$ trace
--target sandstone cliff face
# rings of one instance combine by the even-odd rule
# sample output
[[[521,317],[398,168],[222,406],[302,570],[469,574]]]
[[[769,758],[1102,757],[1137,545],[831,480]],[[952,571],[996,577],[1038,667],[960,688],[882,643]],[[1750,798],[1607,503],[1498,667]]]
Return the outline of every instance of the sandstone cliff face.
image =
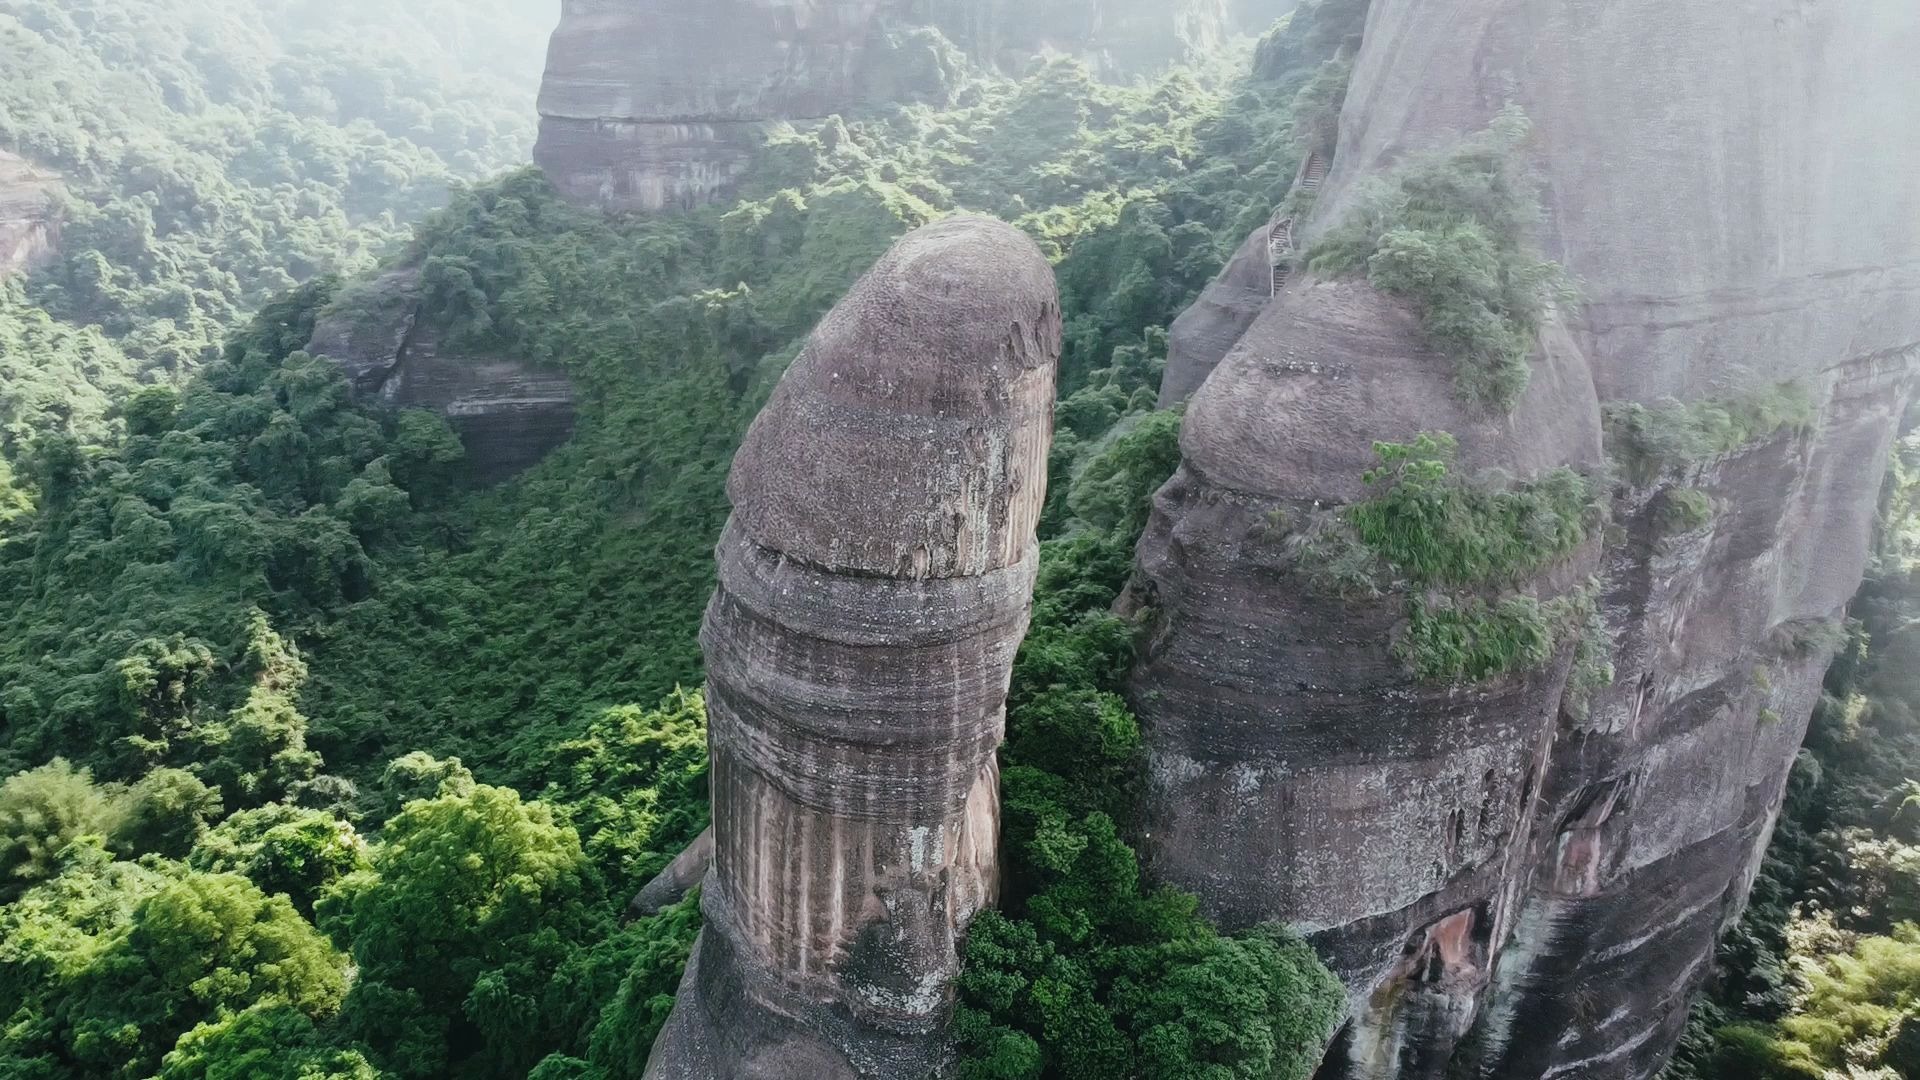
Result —
[[[35,268],[53,255],[58,246],[60,226],[55,204],[61,186],[58,176],[37,169],[15,155],[0,150],[0,278]]]
[[[444,353],[436,332],[422,323],[417,269],[404,269],[382,276],[361,297],[337,304],[318,319],[308,352],[338,364],[362,400],[378,400],[399,408],[424,408],[445,415],[466,449],[466,468],[478,483],[495,483],[525,470],[572,436],[575,416],[574,388],[565,374],[540,370],[511,358]]]
[[[1264,226],[1249,236],[1195,303],[1179,315],[1169,329],[1169,355],[1161,392],[1160,406],[1167,407],[1190,399],[1220,362],[1244,336],[1273,298],[1273,280],[1268,227]]]
[[[1353,991],[1353,1019],[1323,1071],[1333,1077],[1651,1078],[1669,1054],[1718,932],[1743,903],[1829,655],[1818,629],[1836,621],[1860,579],[1883,465],[1920,361],[1920,144],[1885,123],[1920,99],[1920,73],[1901,59],[1920,47],[1920,10],[1897,0],[1585,3],[1575,0],[1374,1],[1341,124],[1339,152],[1313,227],[1324,228],[1354,204],[1357,183],[1414,150],[1451,145],[1516,101],[1536,125],[1530,153],[1545,180],[1542,245],[1573,273],[1585,300],[1549,328],[1532,389],[1509,421],[1459,414],[1404,312],[1363,285],[1296,281],[1261,313],[1217,368],[1168,375],[1205,384],[1189,405],[1182,470],[1161,494],[1139,561],[1159,623],[1135,684],[1152,756],[1149,859],[1231,925],[1273,917],[1311,930]],[[1583,710],[1562,703],[1563,666],[1523,680],[1448,690],[1412,684],[1380,652],[1397,613],[1319,596],[1253,536],[1268,509],[1354,499],[1367,441],[1453,430],[1467,462],[1527,477],[1552,464],[1593,461],[1605,403],[1737,397],[1789,380],[1813,402],[1813,419],[1721,456],[1620,474],[1604,549],[1579,552],[1539,585],[1596,572],[1618,678]],[[1685,488],[1715,501],[1710,521],[1677,530],[1665,508]],[[1218,284],[1193,318],[1228,327]]]
[[[542,122],[535,158],[562,193],[575,200],[622,208],[656,209],[697,204],[727,189],[748,164],[763,121],[824,117],[858,103],[862,73],[881,0],[566,0],[552,43],[539,105]]]
[[[561,192],[575,201],[622,209],[688,208],[724,196],[748,166],[769,122],[816,120],[873,104],[940,96],[949,75],[937,50],[912,31],[936,30],[978,63],[1018,71],[1038,52],[1082,55],[1103,72],[1121,75],[1216,47],[1234,23],[1225,0],[757,0],[566,0],[551,45],[540,105],[542,124],[534,158]]]
[[[1061,321],[1051,269],[1032,243],[1010,225],[958,217],[905,236],[822,322],[745,438],[728,485],[735,510],[718,547],[719,583],[704,625],[714,802],[714,864],[701,898],[706,925],[646,1075],[661,1079],[927,1077],[940,1061],[964,928],[997,895],[998,749],[1012,660],[1025,631],[1038,554],[1034,533],[1044,494]]]

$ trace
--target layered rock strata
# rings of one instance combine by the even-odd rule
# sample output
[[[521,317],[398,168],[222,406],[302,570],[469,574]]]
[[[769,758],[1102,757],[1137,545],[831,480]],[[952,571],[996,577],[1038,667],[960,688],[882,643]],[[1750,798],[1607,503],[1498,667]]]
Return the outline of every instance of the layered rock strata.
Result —
[[[1547,334],[1530,393],[1511,419],[1460,415],[1402,312],[1361,285],[1297,280],[1262,312],[1193,398],[1183,439],[1185,466],[1161,494],[1139,561],[1160,612],[1157,637],[1135,680],[1153,764],[1148,854],[1155,872],[1191,888],[1229,925],[1276,918],[1310,931],[1353,991],[1353,1019],[1322,1071],[1345,1077],[1649,1078],[1666,1061],[1720,932],[1745,901],[1829,654],[1829,633],[1861,578],[1882,472],[1920,360],[1920,141],[1883,121],[1920,97],[1920,72],[1900,59],[1920,47],[1920,10],[1901,2],[1480,0],[1450,5],[1374,0],[1342,119],[1338,154],[1312,228],[1323,229],[1355,204],[1362,182],[1416,150],[1452,146],[1515,102],[1535,125],[1529,151],[1545,183],[1540,243],[1573,274],[1583,296]],[[1594,454],[1599,409],[1674,396],[1701,406],[1765,394],[1784,381],[1812,404],[1804,421],[1759,427],[1735,450],[1627,465],[1632,448],[1616,437],[1607,448],[1622,461],[1603,552],[1580,554],[1541,584],[1596,570],[1617,680],[1584,704],[1561,700],[1558,672],[1446,691],[1407,683],[1380,654],[1396,610],[1330,600],[1290,579],[1292,565],[1251,540],[1267,510],[1354,499],[1366,441],[1453,430],[1467,460],[1521,477]],[[1681,497],[1712,509],[1703,523],[1673,509]]]
[[[1168,362],[1162,384],[1160,403],[1163,408],[1188,400],[1249,329],[1274,296],[1269,230],[1264,226],[1249,236],[1194,304],[1181,313],[1169,327]]]
[[[718,548],[719,581],[703,630],[713,774],[714,863],[701,897],[706,925],[646,1074],[660,1079],[928,1077],[940,1063],[964,928],[997,892],[998,749],[1013,655],[1025,632],[1038,552],[1033,535],[1043,500],[1061,322],[1051,269],[1032,243],[1009,225],[961,217],[922,228],[900,240],[821,323],[744,439],[728,483],[734,511]]]
[[[1414,595],[1404,588],[1350,595],[1327,586],[1301,547],[1321,517],[1371,494],[1361,478],[1376,463],[1375,440],[1411,443],[1424,431],[1451,431],[1459,439],[1458,471],[1529,478],[1561,466],[1598,473],[1601,457],[1599,410],[1582,354],[1556,333],[1529,390],[1511,418],[1492,418],[1454,403],[1447,360],[1422,348],[1416,314],[1361,282],[1296,282],[1266,309],[1189,404],[1179,471],[1159,495],[1139,550],[1137,603],[1154,616],[1134,695],[1150,748],[1144,854],[1155,873],[1197,893],[1210,916],[1235,929],[1277,919],[1307,933],[1350,988],[1355,1022],[1347,1037],[1358,1060],[1445,1059],[1469,1028],[1512,908],[1510,867],[1523,851],[1572,653],[1563,646],[1548,665],[1468,687],[1422,682],[1396,652]],[[1597,538],[1511,588],[1550,602],[1583,587],[1599,563]],[[1355,1076],[1399,1075],[1369,1065]]]
[[[0,278],[37,267],[52,257],[57,250],[60,232],[58,199],[62,186],[57,176],[36,168],[18,156],[0,150]]]
[[[576,412],[574,387],[563,373],[541,369],[515,358],[443,350],[438,332],[423,319],[417,268],[407,268],[384,275],[363,291],[345,297],[319,316],[307,351],[339,365],[361,400],[382,402],[397,408],[423,408],[445,416],[466,450],[465,468],[478,483],[496,483],[527,469],[572,437]]]
[[[918,0],[566,0],[551,46],[539,107],[542,123],[534,158],[564,196],[579,202],[626,210],[688,208],[724,197],[749,167],[770,123],[814,121],[873,105],[941,97],[954,79],[946,57],[957,48],[979,65],[1018,72],[1040,52],[1085,57],[1099,72],[1119,77],[1217,48],[1233,21],[1225,0]]]
[[[749,162],[766,121],[826,117],[859,102],[869,43],[882,0],[566,0],[553,38],[539,105],[542,122],[535,158],[562,194],[579,201],[619,208],[652,210],[696,205],[728,189]]]

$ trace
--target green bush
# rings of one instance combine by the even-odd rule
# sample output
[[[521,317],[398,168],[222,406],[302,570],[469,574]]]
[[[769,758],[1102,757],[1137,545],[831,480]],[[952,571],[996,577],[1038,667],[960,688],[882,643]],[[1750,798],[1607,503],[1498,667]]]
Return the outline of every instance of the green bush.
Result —
[[[1462,400],[1506,412],[1512,409],[1529,383],[1540,323],[1549,305],[1570,291],[1562,269],[1529,254],[1527,238],[1539,215],[1536,187],[1522,160],[1520,148],[1530,129],[1525,117],[1512,107],[1491,127],[1450,152],[1419,155],[1361,192],[1357,208],[1331,230],[1306,254],[1307,266],[1325,276],[1364,275],[1381,291],[1411,299],[1418,308],[1431,345],[1455,362],[1454,384]]]
[[[1452,468],[1458,445],[1449,433],[1421,433],[1412,444],[1377,443],[1375,448],[1381,464],[1363,477],[1376,494],[1345,509],[1344,517],[1358,539],[1396,574],[1418,585],[1479,585],[1516,581],[1561,561],[1584,543],[1598,516],[1591,482],[1569,468],[1557,468],[1522,484],[1476,483],[1458,475]]]
[[[1668,535],[1684,534],[1703,528],[1715,519],[1717,512],[1716,504],[1710,494],[1697,488],[1671,488],[1664,493],[1658,513],[1658,522],[1661,532]]]
[[[1460,683],[1477,682],[1508,674],[1540,670],[1550,663],[1561,643],[1577,633],[1585,633],[1593,602],[1585,592],[1543,601],[1525,594],[1504,595],[1496,601],[1435,595],[1418,597],[1409,604],[1409,626],[1395,644],[1396,653],[1419,678],[1430,681]],[[1609,660],[1587,660],[1589,673],[1582,681],[1611,681]]]
[[[1636,483],[1651,483],[1665,471],[1700,462],[1754,445],[1780,432],[1802,430],[1815,419],[1815,406],[1803,387],[1785,382],[1746,395],[1688,403],[1669,398],[1648,406],[1637,402],[1609,402],[1604,411],[1608,451]]]

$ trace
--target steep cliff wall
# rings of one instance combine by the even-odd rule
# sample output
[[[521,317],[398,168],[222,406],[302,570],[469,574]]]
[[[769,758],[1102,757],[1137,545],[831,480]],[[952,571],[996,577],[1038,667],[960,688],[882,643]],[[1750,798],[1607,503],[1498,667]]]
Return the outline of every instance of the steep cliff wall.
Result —
[[[689,207],[723,196],[749,165],[768,122],[814,120],[875,104],[940,97],[950,88],[953,45],[980,64],[1018,71],[1038,52],[1081,55],[1102,72],[1119,76],[1216,48],[1235,23],[1224,0],[663,0],[566,0],[551,46],[539,108],[543,122],[534,158],[562,192],[573,200],[622,209]]]
[[[401,408],[423,408],[445,415],[466,449],[466,470],[480,483],[497,483],[530,467],[572,436],[576,412],[574,388],[564,373],[538,369],[512,357],[480,356],[442,350],[438,332],[422,321],[417,268],[390,272],[321,314],[307,351],[338,364],[359,396]]]
[[[1406,313],[1363,283],[1298,280],[1262,312],[1190,403],[1183,470],[1161,494],[1139,561],[1159,618],[1135,687],[1152,754],[1150,858],[1231,924],[1275,917],[1310,929],[1350,983],[1355,1018],[1325,1069],[1329,1076],[1652,1077],[1667,1056],[1719,929],[1743,902],[1828,657],[1827,633],[1860,580],[1881,472],[1920,354],[1920,141],[1887,125],[1920,98],[1920,10],[1899,0],[1590,3],[1583,0],[1374,1],[1342,118],[1338,157],[1308,234],[1322,233],[1360,204],[1361,185],[1413,151],[1451,146],[1516,102],[1535,124],[1528,153],[1544,181],[1540,244],[1572,273],[1582,297],[1548,325],[1531,388],[1509,421],[1458,412]],[[1444,690],[1408,681],[1381,646],[1408,629],[1400,606],[1326,595],[1300,576],[1297,553],[1256,543],[1290,508],[1355,500],[1367,441],[1443,429],[1460,436],[1463,463],[1526,477],[1557,461],[1590,462],[1604,413],[1617,469],[1603,551],[1586,546],[1529,587],[1548,588],[1593,571],[1617,678],[1588,701],[1561,697],[1564,669]],[[1672,449],[1715,417],[1735,416],[1733,437]],[[1634,415],[1626,406],[1672,395],[1693,404]]]
[[[879,0],[566,0],[552,43],[539,105],[542,123],[534,158],[568,198],[615,207],[649,209],[693,205],[725,190],[747,165],[764,121],[825,117],[858,102]]]
[[[1061,315],[1050,266],[1022,233],[989,219],[957,217],[905,236],[822,322],[748,433],[728,483],[734,511],[718,548],[719,582],[704,625],[714,797],[714,867],[701,898],[706,925],[646,1075],[663,1079],[880,1077],[919,1080],[941,1060],[962,932],[997,893],[998,750],[1013,656],[1025,631],[1038,554],[1033,534],[1044,498]]]
[[[61,186],[58,176],[36,169],[23,159],[0,150],[0,277],[33,268],[52,256],[59,242],[59,220],[54,204]]]

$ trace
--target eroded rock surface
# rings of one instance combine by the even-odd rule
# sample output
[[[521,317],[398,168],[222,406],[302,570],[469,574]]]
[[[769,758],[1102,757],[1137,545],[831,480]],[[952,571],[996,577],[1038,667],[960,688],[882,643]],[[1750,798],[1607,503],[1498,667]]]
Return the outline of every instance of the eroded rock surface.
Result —
[[[0,278],[35,268],[53,256],[58,247],[60,228],[57,199],[62,186],[57,175],[38,169],[16,155],[0,150]]]
[[[534,157],[558,189],[572,200],[619,209],[687,208],[724,196],[747,169],[769,123],[816,121],[873,104],[942,97],[955,77],[948,60],[955,47],[981,65],[1018,71],[1042,51],[1078,55],[1115,77],[1216,48],[1235,20],[1223,0],[682,0],[566,0],[551,46],[539,108],[543,122]]]
[[[1563,465],[1596,472],[1601,457],[1600,416],[1583,356],[1559,333],[1513,417],[1495,420],[1454,403],[1447,360],[1423,349],[1414,312],[1362,283],[1297,281],[1266,309],[1189,405],[1179,473],[1160,493],[1139,553],[1137,604],[1152,609],[1151,635],[1136,676],[1136,707],[1150,738],[1145,853],[1154,872],[1197,893],[1209,914],[1234,929],[1278,919],[1306,932],[1351,990],[1361,1058],[1435,1057],[1441,1064],[1472,1023],[1511,904],[1509,866],[1523,850],[1572,654],[1564,646],[1549,666],[1465,688],[1419,681],[1392,648],[1407,623],[1408,592],[1347,596],[1322,584],[1297,549],[1315,515],[1368,495],[1361,476],[1376,463],[1375,440],[1410,443],[1423,431],[1451,430],[1460,440],[1459,470],[1476,475],[1497,468],[1524,479]],[[1584,584],[1599,562],[1597,538],[1521,584],[1543,600],[1563,597]]]
[[[1178,316],[1169,329],[1169,355],[1161,391],[1160,405],[1165,408],[1190,399],[1273,299],[1269,228],[1264,226],[1249,236],[1195,303]]]
[[[1323,1070],[1328,1077],[1652,1078],[1666,1061],[1719,933],[1744,902],[1829,655],[1828,634],[1861,578],[1883,468],[1920,360],[1920,139],[1883,121],[1920,99],[1920,10],[1902,1],[1482,0],[1459,4],[1374,0],[1342,119],[1338,155],[1311,229],[1323,229],[1352,205],[1359,183],[1416,150],[1449,147],[1516,102],[1535,125],[1529,152],[1545,182],[1541,245],[1570,270],[1583,295],[1549,330],[1532,389],[1510,421],[1461,415],[1403,313],[1362,285],[1296,281],[1259,315],[1192,400],[1183,440],[1185,466],[1161,494],[1139,561],[1160,618],[1135,684],[1152,758],[1149,859],[1231,925],[1273,917],[1309,930],[1353,991],[1353,1018]],[[1786,380],[1812,403],[1811,416],[1716,457],[1621,471],[1604,548],[1578,553],[1540,585],[1595,571],[1618,678],[1583,708],[1561,698],[1562,671],[1450,690],[1409,683],[1382,652],[1398,609],[1317,595],[1260,536],[1268,512],[1354,499],[1370,441],[1441,429],[1460,436],[1464,464],[1522,476],[1596,454],[1597,411],[1610,403],[1743,398]],[[1684,492],[1711,502],[1710,521],[1678,524],[1669,504]]]
[[[479,483],[494,483],[526,470],[572,436],[576,412],[574,387],[563,373],[540,369],[514,358],[442,351],[438,332],[423,320],[417,269],[407,268],[388,273],[352,295],[344,297],[318,318],[308,352],[339,365],[360,398],[403,408],[424,408],[443,414],[466,447],[466,468]]]
[[[1044,496],[1061,321],[1051,270],[1032,242],[1007,224],[957,217],[905,236],[821,323],[747,435],[728,483],[734,511],[718,548],[719,583],[703,627],[714,795],[714,867],[701,896],[706,925],[646,1075],[661,1080],[923,1078],[940,1063],[964,928],[997,894],[998,749],[1013,656],[1025,631],[1037,560],[1034,532]]]

